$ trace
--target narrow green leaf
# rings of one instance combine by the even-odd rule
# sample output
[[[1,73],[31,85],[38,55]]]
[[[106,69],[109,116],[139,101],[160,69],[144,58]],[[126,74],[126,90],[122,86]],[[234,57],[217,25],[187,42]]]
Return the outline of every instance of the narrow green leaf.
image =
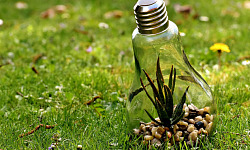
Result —
[[[145,109],[144,109],[146,113],[147,113],[151,120],[155,122],[160,125],[164,125],[163,124],[155,120],[153,116],[152,118],[152,115]]]
[[[149,94],[146,89],[141,78],[140,79],[141,85],[143,88],[146,94],[155,107],[156,107],[156,105],[154,101]]]
[[[162,92],[163,88],[164,81],[160,66],[159,57],[158,58],[157,63],[156,74],[158,87],[159,95],[159,99],[163,105],[165,103],[164,100],[163,90]]]
[[[155,86],[155,85],[149,76],[147,72],[143,69],[144,72],[147,78],[147,79],[149,82],[152,88],[154,95],[154,97],[158,97],[159,99],[159,95],[156,87]]]
[[[172,86],[171,90],[172,92],[172,96],[174,93],[175,86],[176,78],[176,69],[174,67],[174,77]]]
[[[171,120],[171,125],[173,125],[179,122],[183,117],[185,113],[185,111],[182,111],[181,115],[177,117],[173,118],[172,122]]]
[[[172,88],[172,82],[173,68],[173,64],[170,71],[169,80],[168,87],[170,88]],[[172,90],[173,89],[171,89],[171,90]]]
[[[157,67],[156,76],[159,80],[159,81],[161,88],[163,88],[164,82],[164,80],[162,72],[160,66],[160,58],[158,57],[157,63]]]
[[[176,107],[173,115],[173,118],[176,118],[181,115],[181,114],[183,110],[183,106],[186,100],[186,94],[188,90],[189,86],[188,86],[185,91],[180,102]]]
[[[171,116],[172,116],[173,112],[173,99],[172,94],[169,87],[166,85],[164,85],[165,94],[168,95],[164,98],[166,98],[166,104],[165,108],[167,112],[168,115]]]

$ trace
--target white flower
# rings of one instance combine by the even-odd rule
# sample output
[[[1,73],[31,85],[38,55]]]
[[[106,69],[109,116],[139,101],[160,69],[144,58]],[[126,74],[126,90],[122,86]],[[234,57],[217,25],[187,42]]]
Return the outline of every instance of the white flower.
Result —
[[[180,36],[184,37],[186,34],[184,32],[180,32]]]
[[[63,90],[63,85],[59,85],[61,86],[55,86],[55,89],[58,89],[61,93],[62,88]]]
[[[106,23],[102,22],[99,23],[99,28],[104,29],[108,29],[109,27],[110,26]]]
[[[242,60],[242,65],[249,65],[250,63],[250,61],[248,60],[244,60],[243,62]]]
[[[3,25],[3,21],[4,20],[0,19],[0,26]]]

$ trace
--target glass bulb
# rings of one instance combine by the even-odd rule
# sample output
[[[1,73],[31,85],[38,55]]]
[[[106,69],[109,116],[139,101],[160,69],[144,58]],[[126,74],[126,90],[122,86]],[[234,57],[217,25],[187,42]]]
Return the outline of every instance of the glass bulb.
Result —
[[[176,83],[173,98],[174,99],[173,103],[178,104],[188,85],[189,87],[186,98],[186,104],[189,105],[193,104],[195,106],[201,111],[205,108],[211,115],[215,115],[216,111],[216,106],[210,88],[206,82],[190,64],[182,47],[180,38],[178,28],[172,21],[168,20],[168,18],[165,4],[163,0],[154,0],[154,2],[147,5],[141,4],[142,2],[136,4],[134,9],[137,27],[133,32],[132,36],[135,64],[135,75],[129,94],[129,99],[127,105],[129,130],[139,128],[141,122],[150,122],[151,120],[145,110],[147,110],[153,117],[157,118],[158,116],[156,109],[141,86],[140,77],[145,85],[149,83],[142,69],[144,69],[155,82],[156,78],[156,67],[158,56],[160,59],[160,64],[165,84],[168,84],[168,82],[170,71],[172,64],[176,70]],[[153,93],[150,86],[145,86],[148,92],[153,98]],[[205,117],[203,113],[203,120]]]

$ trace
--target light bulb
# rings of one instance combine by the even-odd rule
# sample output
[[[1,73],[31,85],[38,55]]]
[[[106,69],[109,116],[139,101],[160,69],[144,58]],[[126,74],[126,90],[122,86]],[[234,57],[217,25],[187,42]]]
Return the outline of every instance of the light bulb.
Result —
[[[151,120],[145,110],[146,110],[156,118],[159,117],[155,108],[143,89],[140,81],[140,77],[145,85],[149,83],[143,71],[144,69],[155,82],[156,80],[156,68],[158,56],[160,59],[160,63],[161,69],[165,83],[166,84],[168,83],[171,66],[176,67],[176,83],[173,98],[174,99],[173,103],[178,104],[187,86],[190,86],[186,96],[186,104],[189,105],[195,106],[200,110],[204,109],[209,109],[210,116],[216,114],[216,105],[213,99],[212,93],[207,83],[191,65],[188,60],[181,44],[178,28],[175,23],[169,20],[168,19],[166,8],[165,4],[163,0],[139,0],[134,7],[134,10],[137,26],[132,35],[132,39],[135,63],[135,73],[133,82],[129,93],[129,97],[127,105],[129,130],[135,129],[139,127],[141,122],[150,122]],[[150,96],[154,97],[152,90],[150,86],[145,86]],[[205,119],[204,113],[202,114],[203,119]]]

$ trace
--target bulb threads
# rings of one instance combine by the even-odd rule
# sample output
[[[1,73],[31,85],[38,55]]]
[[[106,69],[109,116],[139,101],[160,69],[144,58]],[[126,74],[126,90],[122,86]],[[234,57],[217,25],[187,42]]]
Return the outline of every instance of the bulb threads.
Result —
[[[138,29],[141,34],[158,34],[167,29],[169,24],[166,8],[165,3],[163,0],[159,0],[149,5],[140,5],[137,3],[134,8],[134,12]]]

